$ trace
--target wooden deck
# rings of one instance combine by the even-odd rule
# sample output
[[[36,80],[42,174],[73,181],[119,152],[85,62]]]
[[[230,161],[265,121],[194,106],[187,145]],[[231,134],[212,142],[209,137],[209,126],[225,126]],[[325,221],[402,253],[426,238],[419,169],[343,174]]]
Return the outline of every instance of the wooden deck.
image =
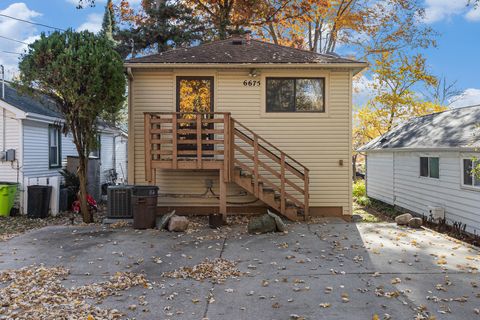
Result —
[[[147,181],[155,183],[155,171],[160,169],[209,170],[218,170],[220,183],[220,212],[226,216],[226,183],[233,182],[245,189],[274,210],[292,220],[304,219],[308,218],[309,210],[309,171],[306,167],[254,132],[239,122],[232,118],[230,113],[176,113],[145,113],[145,176]]]

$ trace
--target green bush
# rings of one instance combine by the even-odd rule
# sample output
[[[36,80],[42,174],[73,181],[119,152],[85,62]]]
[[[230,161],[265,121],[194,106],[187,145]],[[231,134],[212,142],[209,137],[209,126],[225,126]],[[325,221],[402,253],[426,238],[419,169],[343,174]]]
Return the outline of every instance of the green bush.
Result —
[[[356,202],[360,205],[364,207],[370,206],[371,205],[371,201],[369,197],[365,196],[362,196],[355,198]]]
[[[365,197],[366,195],[366,190],[365,181],[363,180],[358,180],[354,182],[353,187],[353,196],[356,200],[357,199],[361,197]]]

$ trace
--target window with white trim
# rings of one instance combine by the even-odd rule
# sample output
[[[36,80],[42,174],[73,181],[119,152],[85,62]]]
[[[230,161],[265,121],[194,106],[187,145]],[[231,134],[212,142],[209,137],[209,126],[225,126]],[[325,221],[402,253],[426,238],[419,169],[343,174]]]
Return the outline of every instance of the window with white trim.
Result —
[[[421,177],[425,177],[439,179],[439,158],[437,157],[420,157],[420,175]]]
[[[463,171],[462,184],[464,186],[478,188],[480,189],[480,177],[476,176],[474,169],[476,167],[480,164],[480,162],[471,158],[466,158],[462,160],[462,173]]]
[[[61,167],[61,136],[60,129],[58,126],[50,125],[48,131],[49,129],[49,167],[52,168],[56,168]]]

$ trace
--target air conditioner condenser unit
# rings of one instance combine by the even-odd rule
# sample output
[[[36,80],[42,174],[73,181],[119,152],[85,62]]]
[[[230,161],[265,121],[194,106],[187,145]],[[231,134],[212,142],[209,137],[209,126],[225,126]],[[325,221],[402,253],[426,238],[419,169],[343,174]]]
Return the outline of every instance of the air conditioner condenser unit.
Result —
[[[122,218],[124,219],[133,218],[132,202],[132,198],[133,186],[123,185],[119,186],[109,186],[107,190],[108,199],[107,204],[107,218]]]

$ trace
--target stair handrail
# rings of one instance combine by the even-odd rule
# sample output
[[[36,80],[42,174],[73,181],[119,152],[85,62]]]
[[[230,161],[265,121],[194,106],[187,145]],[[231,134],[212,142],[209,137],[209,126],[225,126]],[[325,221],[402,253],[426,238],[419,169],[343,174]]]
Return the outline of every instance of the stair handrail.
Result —
[[[282,154],[287,158],[299,166],[304,170],[304,172],[303,172],[292,166],[291,167],[301,174],[304,174],[305,171],[309,171],[309,169],[301,163],[280,149],[264,138],[247,127],[237,120],[233,118],[232,119],[232,120],[235,124],[240,126],[247,131],[258,138],[258,140],[260,140],[264,142],[277,151],[281,154]],[[281,158],[272,153],[275,156],[279,159]],[[254,140],[250,138],[252,141]]]
[[[280,181],[281,199],[280,203],[281,207],[281,212],[284,212],[286,205],[286,193],[285,189],[286,183],[286,174],[285,170],[287,167],[292,169],[299,173],[303,178],[304,183],[303,188],[304,199],[303,202],[305,219],[307,219],[309,212],[309,169],[298,161],[274,145],[270,142],[253,131],[235,119],[231,118],[232,123],[231,128],[233,129],[232,136],[233,140],[235,132],[238,132],[253,142],[254,148],[254,167],[253,171],[255,179],[254,184],[255,192],[258,192],[258,181],[259,177],[258,166],[258,153],[259,147],[266,151],[280,162],[281,166]],[[281,154],[279,157],[270,150],[260,144],[259,140],[260,140]],[[253,136],[253,138],[249,136],[237,128],[236,125],[241,127]],[[290,161],[293,162],[302,168],[303,172],[289,163]],[[231,143],[232,150],[235,144]],[[233,166],[234,156],[231,160]]]

